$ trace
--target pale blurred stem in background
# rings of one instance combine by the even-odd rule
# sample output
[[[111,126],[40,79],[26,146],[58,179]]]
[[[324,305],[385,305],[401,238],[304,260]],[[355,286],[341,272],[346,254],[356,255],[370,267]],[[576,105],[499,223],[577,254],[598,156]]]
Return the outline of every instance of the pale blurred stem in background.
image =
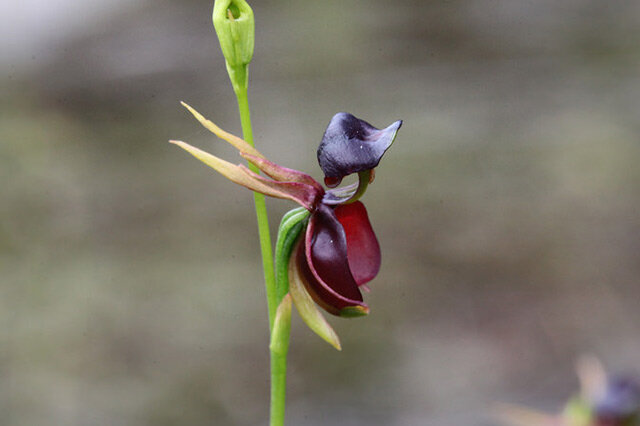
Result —
[[[288,315],[280,315],[281,322],[278,333],[273,329],[279,302],[277,298],[274,263],[265,198],[263,194],[254,192],[254,199],[257,218],[265,281],[271,336],[270,352],[271,358],[271,391],[270,426],[284,426],[286,383],[287,355],[290,325],[290,309]],[[254,146],[248,99],[247,87],[237,87],[233,86],[237,98],[243,133],[243,138],[250,144]],[[258,168],[249,162],[249,168],[259,174]]]

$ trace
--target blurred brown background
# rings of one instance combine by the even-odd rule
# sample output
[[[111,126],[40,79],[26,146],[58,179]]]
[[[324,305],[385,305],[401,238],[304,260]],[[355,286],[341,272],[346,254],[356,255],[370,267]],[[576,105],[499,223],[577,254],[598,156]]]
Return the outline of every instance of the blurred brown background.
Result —
[[[494,401],[514,402],[556,411],[577,386],[572,364],[580,353],[598,354],[611,371],[640,370],[640,2],[471,0],[429,1],[253,1],[257,36],[250,91],[256,140],[261,150],[276,162],[320,176],[314,153],[329,118],[337,111],[349,111],[381,127],[404,118],[398,139],[382,163],[365,200],[383,249],[383,267],[366,298],[373,311],[367,319],[331,320],[344,342],[339,354],[294,319],[289,378],[288,425],[495,425],[488,413]],[[185,99],[225,129],[240,133],[235,103],[210,18],[212,2],[155,0],[49,1],[2,2],[0,40],[0,424],[7,426],[40,425],[266,425],[268,378],[266,309],[250,192],[239,189],[166,142],[176,137],[235,161],[235,152],[202,129],[177,102]],[[272,227],[292,204],[269,201]]]

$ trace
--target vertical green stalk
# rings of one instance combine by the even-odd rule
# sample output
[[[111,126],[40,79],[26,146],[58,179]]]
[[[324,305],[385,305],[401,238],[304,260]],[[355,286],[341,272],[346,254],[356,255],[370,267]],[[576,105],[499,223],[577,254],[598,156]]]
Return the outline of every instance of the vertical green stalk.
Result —
[[[270,426],[284,426],[286,393],[286,380],[287,360],[291,323],[291,297],[287,295],[283,299],[276,312],[271,337],[270,349],[271,359],[271,393],[270,416]]]
[[[290,329],[290,307],[288,315],[278,317],[277,313],[279,300],[278,299],[271,241],[265,198],[263,194],[254,192],[254,199],[262,258],[269,316],[269,322],[271,334],[270,354],[271,362],[271,392],[270,415],[270,426],[284,426],[285,405],[286,397],[286,381],[287,357]],[[243,137],[249,144],[254,145],[247,92],[247,88],[234,88],[237,98],[243,133]],[[253,172],[260,173],[257,167],[249,162],[249,167]]]
[[[265,196],[254,191],[254,200],[262,259],[268,307],[270,331],[272,329],[277,307],[275,275],[274,271],[272,245],[271,241]],[[244,140],[253,146],[254,145],[247,91],[247,87],[234,87],[237,99]],[[253,172],[259,173],[259,169],[254,165],[250,163],[248,165]]]
[[[271,357],[271,393],[270,426],[283,426],[285,414],[287,358],[291,324],[291,307],[292,299],[289,293],[289,279],[288,268],[291,255],[309,216],[309,212],[303,208],[296,208],[285,214],[279,227],[275,255],[276,298],[278,305],[272,326],[270,347]]]
[[[264,195],[254,192],[254,201],[257,220],[269,314],[271,366],[271,409],[270,422],[271,426],[284,426],[287,355],[289,341],[291,309],[291,297],[278,294],[267,212]],[[248,66],[253,55],[255,35],[255,28],[253,12],[245,0],[216,0],[212,16],[214,25],[226,63],[227,70],[237,99],[244,140],[254,146],[248,99]],[[259,169],[250,163],[248,168],[259,174]],[[281,279],[288,280],[287,273]],[[282,261],[280,255],[275,262]]]
[[[270,417],[270,426],[284,426],[286,393],[286,381],[287,359],[287,350],[280,355],[271,350],[271,394]],[[286,340],[287,346],[289,341],[289,332],[282,336],[282,340]],[[290,316],[289,318],[289,330],[290,332]]]

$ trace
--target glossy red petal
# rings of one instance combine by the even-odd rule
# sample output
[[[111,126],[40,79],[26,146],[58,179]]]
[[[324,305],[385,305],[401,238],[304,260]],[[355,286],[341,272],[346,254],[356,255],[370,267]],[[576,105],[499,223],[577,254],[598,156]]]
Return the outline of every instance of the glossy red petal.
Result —
[[[362,285],[370,281],[376,276],[379,271],[381,263],[381,254],[380,247],[375,234],[370,223],[367,212],[363,204],[359,201],[353,203],[337,206],[334,210],[336,217],[341,224],[346,235],[348,259],[349,266],[352,274],[358,285]]]
[[[337,219],[332,209],[321,203],[311,217],[305,237],[304,252],[299,249],[297,262],[310,294],[317,303],[330,313],[338,316],[344,308],[356,307],[364,313],[368,312],[367,306],[363,303],[363,299],[356,282],[351,272],[347,258],[347,242],[345,233],[340,223]]]

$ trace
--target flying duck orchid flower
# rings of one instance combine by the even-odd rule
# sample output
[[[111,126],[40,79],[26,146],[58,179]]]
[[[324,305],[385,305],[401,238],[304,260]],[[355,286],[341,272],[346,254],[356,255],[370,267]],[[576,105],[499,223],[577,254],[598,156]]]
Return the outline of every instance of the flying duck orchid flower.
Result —
[[[279,291],[279,299],[290,292],[295,305],[301,310],[309,296],[330,314],[346,317],[366,315],[369,311],[360,290],[378,274],[381,259],[380,248],[363,204],[358,200],[373,180],[373,171],[386,151],[391,145],[403,121],[398,121],[383,129],[378,129],[348,113],[338,113],[332,119],[325,132],[317,152],[318,161],[324,173],[327,189],[310,176],[302,172],[280,166],[270,161],[254,148],[240,138],[224,131],[198,113],[194,108],[182,103],[203,126],[238,149],[240,155],[261,170],[267,176],[262,176],[239,164],[233,164],[180,141],[171,141],[237,184],[272,197],[294,201],[303,207],[284,216],[281,228],[292,217],[296,218],[295,231],[287,246],[289,280],[291,289],[285,287]],[[358,182],[339,188],[337,187],[345,176],[358,173]]]
[[[501,404],[498,408],[498,416],[507,424],[513,426],[640,426],[640,382],[635,375],[608,375],[599,360],[592,356],[584,356],[577,362],[577,369],[580,385],[580,389],[566,404],[562,413],[558,415],[550,415],[523,407]]]

